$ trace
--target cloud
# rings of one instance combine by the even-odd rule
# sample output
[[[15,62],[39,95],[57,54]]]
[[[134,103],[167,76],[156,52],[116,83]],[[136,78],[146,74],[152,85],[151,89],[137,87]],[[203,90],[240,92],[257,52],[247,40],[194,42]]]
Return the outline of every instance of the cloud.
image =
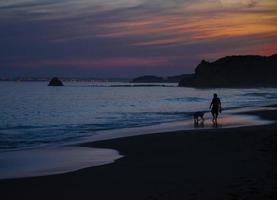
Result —
[[[88,58],[82,57],[84,58],[62,59],[50,59],[42,60],[44,59],[29,61],[12,62],[8,65],[12,66],[31,67],[49,66],[51,67],[55,66],[64,67],[68,67],[75,66],[81,68],[95,68],[93,69],[102,68],[124,67],[139,66],[158,66],[162,64],[166,64],[169,63],[169,58],[163,57],[126,57],[104,58]]]
[[[186,5],[175,10],[171,13],[160,15],[149,16],[145,15],[139,18],[113,22],[106,24],[100,25],[98,31],[97,36],[107,38],[133,38],[129,45],[154,46],[165,46],[194,44],[222,39],[222,40],[247,36],[252,36],[262,37],[268,35],[277,36],[276,16],[277,9],[269,7],[266,10],[264,7],[255,9],[248,12],[245,10],[223,9],[213,4],[204,4],[199,7],[195,5]]]
[[[275,0],[246,1],[216,0],[178,0],[172,1],[162,0],[42,0],[0,0],[0,45],[5,47],[0,50],[1,66],[22,66],[26,68],[32,66],[45,66],[58,67],[62,70],[75,68],[80,70],[91,69],[96,66],[116,71],[116,66],[137,70],[151,68],[157,70],[157,74],[162,72],[157,69],[157,65],[165,73],[181,73],[186,70],[191,70],[201,60],[203,55],[216,56],[223,52],[231,53],[251,51],[261,44],[268,47],[259,49],[265,52],[273,52],[271,44],[276,44],[277,32],[277,5]]]
[[[255,7],[257,5],[258,1],[259,0],[220,0],[220,1],[224,7],[240,7],[242,6],[252,8],[250,7]]]

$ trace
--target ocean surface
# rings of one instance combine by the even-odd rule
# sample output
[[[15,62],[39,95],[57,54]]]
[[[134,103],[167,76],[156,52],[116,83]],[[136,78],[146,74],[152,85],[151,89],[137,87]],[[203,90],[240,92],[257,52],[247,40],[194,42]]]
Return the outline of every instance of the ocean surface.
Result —
[[[65,87],[48,87],[46,82],[0,82],[0,152],[28,149],[35,149],[41,147],[54,147],[73,142],[80,141],[85,138],[97,134],[101,134],[101,131],[148,126],[191,118],[191,113],[198,111],[208,111],[210,101],[214,93],[218,94],[222,101],[223,111],[229,109],[237,107],[251,107],[267,105],[277,102],[277,90],[272,88],[240,89],[208,89],[180,88],[175,84],[168,84],[160,86],[150,87],[130,87],[134,85],[123,83],[99,82],[65,82]]]

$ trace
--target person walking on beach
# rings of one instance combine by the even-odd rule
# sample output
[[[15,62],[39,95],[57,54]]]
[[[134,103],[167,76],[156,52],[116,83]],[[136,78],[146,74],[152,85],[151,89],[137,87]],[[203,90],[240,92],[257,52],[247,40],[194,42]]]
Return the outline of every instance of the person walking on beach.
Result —
[[[213,120],[213,125],[216,126],[217,126],[217,122],[218,114],[221,113],[221,102],[216,93],[215,93],[210,105],[211,112],[213,117],[212,122]]]

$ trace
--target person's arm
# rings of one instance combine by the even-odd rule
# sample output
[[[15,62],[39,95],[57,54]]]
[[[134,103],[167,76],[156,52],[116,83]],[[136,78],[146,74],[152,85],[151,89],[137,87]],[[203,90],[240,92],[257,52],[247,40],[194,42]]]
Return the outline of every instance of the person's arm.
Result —
[[[209,107],[211,110],[211,108],[213,104],[213,100],[212,100]]]

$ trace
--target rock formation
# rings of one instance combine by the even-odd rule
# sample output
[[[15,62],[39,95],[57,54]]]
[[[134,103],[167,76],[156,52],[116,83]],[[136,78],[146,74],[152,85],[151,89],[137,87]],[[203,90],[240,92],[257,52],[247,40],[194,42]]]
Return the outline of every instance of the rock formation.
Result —
[[[52,78],[48,85],[49,86],[63,86],[63,84],[61,80],[60,81],[57,77],[53,77],[55,78]]]
[[[191,79],[187,79],[183,78],[179,83],[179,86],[190,87],[277,87],[277,54],[268,57],[260,56],[229,56],[219,59],[214,62],[208,62],[204,60],[198,65],[195,71],[195,76]]]
[[[130,81],[132,83],[178,83],[181,79],[186,78],[190,78],[194,76],[191,74],[184,74],[182,75],[172,76],[164,77],[160,77],[151,75],[143,76],[138,77]]]

